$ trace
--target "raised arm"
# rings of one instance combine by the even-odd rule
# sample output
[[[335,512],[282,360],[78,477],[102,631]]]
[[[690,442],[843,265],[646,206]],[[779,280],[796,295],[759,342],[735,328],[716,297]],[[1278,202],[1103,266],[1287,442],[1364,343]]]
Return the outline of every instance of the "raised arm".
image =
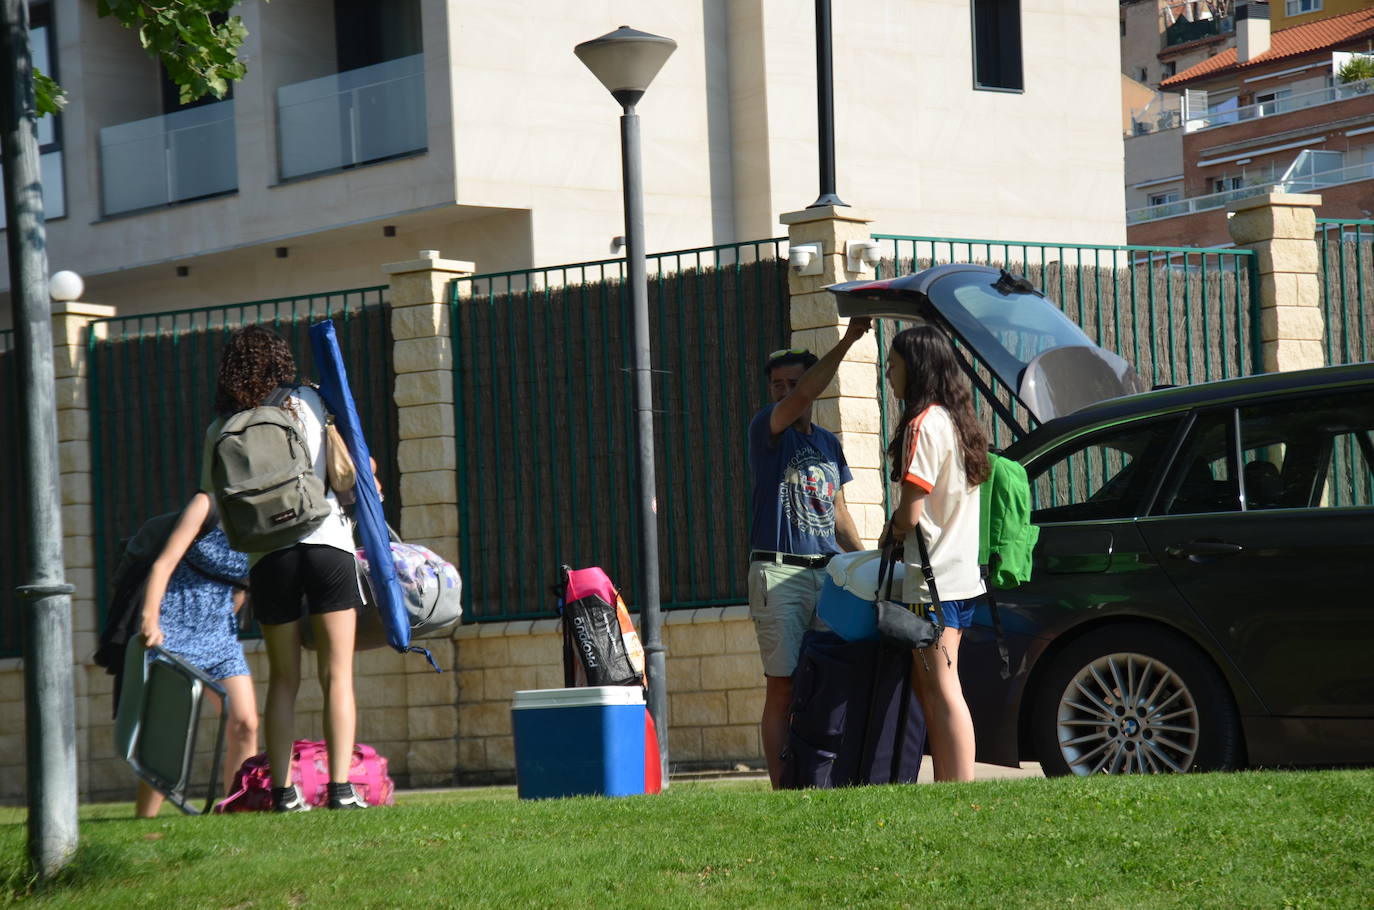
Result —
[[[848,351],[869,329],[872,320],[862,317],[851,318],[844,335],[836,345],[803,374],[795,388],[773,408],[770,418],[770,433],[775,436],[780,434],[800,417],[806,410],[825,390],[837,373],[839,365]]]
[[[150,568],[147,578],[143,600],[141,629],[147,647],[160,646],[164,639],[160,626],[160,605],[173,572],[199,533],[209,513],[210,503],[208,494],[199,491],[193,497],[181,514],[162,550]]]

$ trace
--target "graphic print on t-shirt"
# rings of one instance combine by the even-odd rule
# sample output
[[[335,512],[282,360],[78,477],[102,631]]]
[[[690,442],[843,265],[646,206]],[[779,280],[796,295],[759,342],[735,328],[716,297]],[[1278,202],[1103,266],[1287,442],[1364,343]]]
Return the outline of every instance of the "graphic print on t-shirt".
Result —
[[[817,537],[827,537],[833,534],[835,521],[834,498],[840,485],[837,467],[814,448],[805,446],[798,449],[783,471],[778,498],[789,521],[793,526]]]

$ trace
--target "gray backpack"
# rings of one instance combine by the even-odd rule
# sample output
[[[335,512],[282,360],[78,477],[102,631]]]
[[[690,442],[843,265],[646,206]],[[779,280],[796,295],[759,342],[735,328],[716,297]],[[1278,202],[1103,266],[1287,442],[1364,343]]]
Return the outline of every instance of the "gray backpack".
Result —
[[[226,419],[213,444],[210,456],[210,474],[223,528],[231,546],[240,552],[263,553],[289,546],[309,535],[331,514],[323,480],[314,472],[309,446],[294,415],[280,406],[294,390],[282,385],[262,405],[236,413]]]

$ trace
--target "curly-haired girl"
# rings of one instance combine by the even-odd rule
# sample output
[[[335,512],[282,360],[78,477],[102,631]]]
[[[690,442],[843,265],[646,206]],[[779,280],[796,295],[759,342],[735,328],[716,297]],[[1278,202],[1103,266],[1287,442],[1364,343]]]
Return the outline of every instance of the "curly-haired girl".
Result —
[[[276,811],[302,811],[310,808],[299,788],[291,782],[291,761],[294,738],[295,702],[301,678],[301,637],[299,625],[304,605],[317,647],[319,677],[326,704],[324,728],[329,757],[329,808],[367,808],[348,781],[355,737],[356,717],[352,662],[356,629],[355,607],[361,607],[351,527],[331,490],[326,497],[332,511],[321,525],[295,544],[267,553],[249,553],[253,611],[262,629],[270,666],[264,726],[268,757],[274,782],[273,795]],[[220,417],[208,432],[202,488],[211,492],[209,451],[223,419],[240,410],[260,406],[279,385],[293,382],[297,369],[289,346],[279,334],[261,326],[247,326],[232,334],[221,358],[215,400]],[[297,418],[308,446],[316,475],[325,478],[325,407],[318,393],[307,385],[295,388],[283,406]]]

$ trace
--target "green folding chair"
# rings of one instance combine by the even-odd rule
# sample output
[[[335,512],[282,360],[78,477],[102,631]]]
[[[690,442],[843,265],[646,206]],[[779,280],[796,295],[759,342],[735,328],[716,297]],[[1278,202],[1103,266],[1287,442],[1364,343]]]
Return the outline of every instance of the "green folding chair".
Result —
[[[141,636],[130,641],[126,649],[125,666],[115,730],[115,749],[140,778],[156,789],[186,814],[200,814],[212,808],[220,774],[228,712],[228,695],[225,689],[202,671],[161,648],[144,649]],[[188,801],[201,718],[206,709],[207,693],[219,695],[220,705],[204,810],[199,810]]]

